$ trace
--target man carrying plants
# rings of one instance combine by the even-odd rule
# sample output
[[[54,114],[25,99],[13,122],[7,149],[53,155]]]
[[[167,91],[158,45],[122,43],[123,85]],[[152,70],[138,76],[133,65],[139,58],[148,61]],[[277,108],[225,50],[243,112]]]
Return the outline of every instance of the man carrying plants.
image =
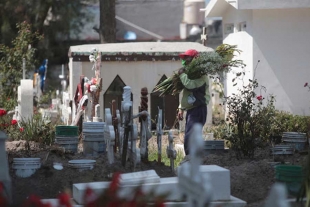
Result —
[[[178,113],[177,117],[181,120],[183,119],[183,113],[185,109],[187,111],[186,118],[184,146],[186,156],[184,161],[188,161],[190,157],[189,156],[189,134],[192,128],[195,123],[205,124],[207,115],[207,105],[210,99],[208,76],[213,77],[230,71],[232,67],[237,68],[244,67],[245,65],[242,60],[233,59],[235,52],[240,53],[241,51],[237,49],[236,45],[221,44],[223,45],[218,46],[215,51],[203,52],[198,53],[196,50],[192,49],[187,50],[186,52],[179,55],[182,60],[183,67],[171,76],[156,86],[154,92],[160,92],[160,96],[164,96],[169,94],[176,95],[183,91],[183,96],[181,100],[181,103],[178,109]]]
[[[184,145],[185,155],[184,162],[189,160],[189,142],[190,134],[191,130],[195,123],[199,123],[203,126],[205,124],[207,116],[207,106],[209,102],[210,98],[209,87],[209,81],[207,75],[203,75],[196,79],[191,80],[185,72],[185,68],[183,66],[178,72],[180,80],[183,86],[184,86],[183,91],[183,95],[181,100],[181,104],[179,106],[177,115],[179,120],[183,120],[183,113],[185,109],[187,111],[185,121],[186,119],[185,130]],[[179,55],[182,60],[182,65],[185,66],[192,62],[193,59],[199,56],[197,51],[193,49],[190,49],[185,52]]]

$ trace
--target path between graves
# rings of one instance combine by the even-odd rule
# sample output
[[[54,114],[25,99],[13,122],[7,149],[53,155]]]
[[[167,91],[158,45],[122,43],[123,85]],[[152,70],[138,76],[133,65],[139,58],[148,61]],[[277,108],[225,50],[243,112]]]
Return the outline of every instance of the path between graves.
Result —
[[[38,144],[32,143],[32,151],[28,152],[23,151],[25,143],[21,141],[7,142],[7,147],[11,178],[12,178],[13,198],[15,206],[19,206],[24,199],[31,194],[36,194],[43,198],[53,198],[57,197],[58,193],[64,190],[72,190],[72,183],[78,183],[98,181],[109,181],[113,172],[132,172],[132,168],[128,163],[125,168],[121,164],[120,159],[116,159],[116,161],[113,165],[109,165],[106,157],[102,155],[96,158],[96,165],[94,169],[90,171],[79,172],[68,167],[68,161],[74,159],[86,159],[82,154],[66,154],[57,148],[53,147],[46,147],[42,151],[42,147]],[[268,163],[274,160],[269,154],[269,148],[262,150],[258,150],[254,160],[237,160],[232,152],[227,152],[219,154],[211,154],[204,157],[203,163],[217,165],[229,169],[231,176],[231,194],[243,200],[247,201],[249,207],[253,207],[262,206],[271,186],[274,182],[274,168]],[[43,164],[41,168],[33,175],[29,178],[18,178],[12,169],[13,158],[18,157],[40,157]],[[160,164],[155,161],[151,161],[148,163],[143,163],[135,169],[139,171],[154,169],[160,177],[171,177],[175,176],[170,167]],[[301,164],[304,156],[297,154],[287,157],[283,161],[297,164]],[[64,169],[59,172],[52,167],[54,162],[63,163]],[[157,143],[154,136],[148,143],[151,144]]]

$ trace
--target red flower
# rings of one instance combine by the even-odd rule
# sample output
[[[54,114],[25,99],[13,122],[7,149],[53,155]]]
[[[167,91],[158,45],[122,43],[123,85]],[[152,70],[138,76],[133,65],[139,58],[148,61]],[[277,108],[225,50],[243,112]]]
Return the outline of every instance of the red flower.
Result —
[[[91,188],[87,188],[84,195],[84,199],[86,204],[91,204],[95,202],[93,201],[95,201],[97,197],[93,190]]]
[[[30,207],[34,206],[38,207],[42,207],[46,206],[42,203],[41,198],[35,195],[30,195],[28,199],[25,202],[23,206],[24,207]]]
[[[304,87],[307,87],[308,86],[308,82],[307,81],[304,85]]]
[[[62,193],[58,196],[59,202],[59,203],[62,207],[62,205],[66,207],[72,207],[70,195],[66,193]]]
[[[263,98],[261,94],[260,96],[255,97],[257,98],[257,100],[261,101]]]
[[[109,187],[109,191],[110,195],[116,195],[116,192],[119,186],[120,179],[120,175],[122,175],[118,172],[117,172],[113,174],[113,177]]]
[[[11,125],[16,125],[17,124],[17,120],[13,119],[12,121],[11,119]]]
[[[19,130],[21,131],[19,132],[23,132],[24,130],[24,128],[22,126]]]
[[[0,109],[0,116],[6,115],[7,113],[4,109]]]

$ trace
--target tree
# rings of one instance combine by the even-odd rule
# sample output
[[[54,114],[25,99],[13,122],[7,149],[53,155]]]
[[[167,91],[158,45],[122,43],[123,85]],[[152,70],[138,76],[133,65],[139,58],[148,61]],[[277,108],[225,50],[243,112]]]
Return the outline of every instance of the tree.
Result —
[[[112,43],[116,42],[116,29],[115,10],[115,1],[117,0],[100,0],[100,42],[103,43]]]
[[[22,78],[22,71],[23,57],[26,61],[26,71],[33,69],[34,61],[34,55],[36,48],[30,47],[34,41],[42,39],[42,37],[37,33],[32,33],[30,29],[31,25],[25,22],[22,23],[17,25],[17,29],[19,30],[18,35],[12,42],[13,47],[9,47],[2,44],[0,46],[0,83],[1,90],[0,91],[0,106],[5,108],[9,110],[13,109],[17,104],[17,86],[19,85]]]
[[[55,45],[56,41],[58,43],[69,39],[74,35],[80,32],[84,22],[92,19],[91,15],[86,12],[84,4],[96,2],[96,0],[22,0],[0,0],[0,26],[1,30],[0,35],[0,43],[10,46],[12,40],[16,37],[18,30],[15,24],[25,21],[31,25],[31,31],[33,32],[37,31],[41,34],[44,34],[44,38],[41,42],[35,41],[33,44],[40,52],[36,54],[38,59],[42,59],[46,58],[51,59],[59,54],[59,49],[57,48],[50,49],[50,47]],[[68,48],[64,49],[66,54]]]

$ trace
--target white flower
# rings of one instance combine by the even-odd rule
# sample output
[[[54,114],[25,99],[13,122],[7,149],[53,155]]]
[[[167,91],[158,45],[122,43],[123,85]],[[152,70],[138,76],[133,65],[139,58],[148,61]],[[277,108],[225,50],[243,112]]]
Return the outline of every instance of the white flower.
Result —
[[[98,52],[97,48],[93,48],[91,51],[92,54],[94,54]]]
[[[94,55],[90,55],[89,58],[90,62],[91,62],[95,63],[96,61],[95,56]]]
[[[91,93],[92,92],[96,92],[98,88],[96,85],[91,85],[90,88]]]

